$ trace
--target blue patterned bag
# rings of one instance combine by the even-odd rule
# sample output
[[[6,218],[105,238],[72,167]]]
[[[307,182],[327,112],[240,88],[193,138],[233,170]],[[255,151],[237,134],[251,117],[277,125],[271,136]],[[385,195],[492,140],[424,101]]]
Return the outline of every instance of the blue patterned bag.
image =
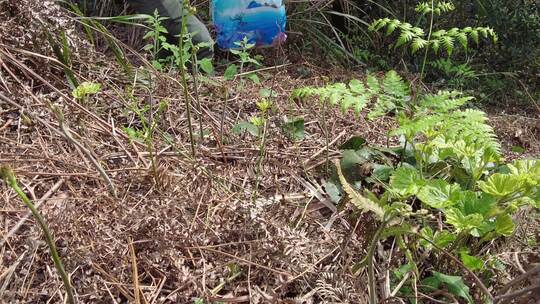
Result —
[[[220,48],[225,49],[231,49],[238,48],[235,42],[241,41],[247,36],[249,43],[254,43],[258,47],[275,45],[284,42],[286,38],[285,32],[286,18],[286,14],[285,7],[282,0],[213,0],[212,7],[213,22],[217,32],[217,43]]]

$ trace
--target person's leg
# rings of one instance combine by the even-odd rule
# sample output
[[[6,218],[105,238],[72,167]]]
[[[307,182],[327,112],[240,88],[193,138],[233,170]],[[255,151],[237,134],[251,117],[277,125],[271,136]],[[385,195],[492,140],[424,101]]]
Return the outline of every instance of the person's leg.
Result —
[[[181,33],[182,18],[186,13],[183,7],[183,0],[126,0],[132,9],[138,13],[152,15],[153,15],[156,9],[159,15],[168,19],[163,21],[162,25],[167,29],[170,43],[178,43],[178,37]],[[193,44],[204,43],[208,43],[210,48],[200,51],[198,57],[212,57],[213,53],[213,48],[214,42],[206,26],[196,16],[190,15],[187,18],[186,23],[188,32],[193,34],[192,40]]]

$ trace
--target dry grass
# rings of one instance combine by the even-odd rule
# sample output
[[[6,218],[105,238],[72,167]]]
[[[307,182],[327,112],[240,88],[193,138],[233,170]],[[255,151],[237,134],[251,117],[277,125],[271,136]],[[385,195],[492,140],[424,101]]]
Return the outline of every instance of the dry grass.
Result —
[[[221,87],[201,86],[204,125],[209,134],[198,142],[196,158],[190,156],[185,108],[177,75],[153,74],[155,85],[148,90],[139,85],[132,90],[132,82],[111,57],[95,50],[76,29],[75,22],[50,1],[0,0],[0,94],[4,96],[0,102],[0,163],[10,165],[33,200],[41,204],[40,209],[50,225],[79,299],[82,303],[192,303],[194,298],[231,302],[276,303],[348,302],[364,303],[366,294],[365,276],[351,276],[348,267],[363,256],[366,236],[371,233],[369,225],[349,225],[343,218],[328,211],[324,191],[320,189],[321,180],[313,169],[324,162],[324,140],[319,123],[320,108],[314,103],[299,104],[288,99],[291,90],[298,86],[321,83],[321,74],[341,74],[312,67],[312,77],[295,77],[297,64],[263,72],[263,86],[273,86],[278,93],[275,111],[271,119],[262,181],[255,204],[250,200],[255,189],[255,162],[259,152],[256,139],[233,135],[230,131],[237,121],[255,114],[259,86],[248,84],[242,92],[236,92],[224,103]],[[11,236],[6,235],[28,211],[3,184],[0,190],[0,226],[4,239],[0,252],[0,298],[9,303],[61,303],[64,298],[61,282],[55,273],[37,227],[30,220]],[[73,68],[79,79],[102,83],[103,90],[83,105],[72,98],[60,65],[45,41],[42,24],[57,33],[60,28],[66,29],[73,52]],[[132,105],[153,104],[165,99],[169,105],[159,122],[159,128],[172,142],[157,134],[154,140],[158,170],[154,177],[146,146],[127,137],[121,127],[139,127],[137,116],[129,110]],[[353,134],[360,134],[371,142],[382,143],[392,122],[387,118],[373,122],[335,114],[329,124],[333,142],[331,156],[338,157],[337,146]],[[119,197],[110,196],[107,184],[84,152],[65,138],[49,103],[62,109],[71,134],[103,166]],[[282,120],[300,115],[306,119],[306,139],[297,143],[291,142],[278,130]],[[221,114],[225,113],[225,145],[218,144]],[[220,81],[223,85],[233,87],[237,84]]]

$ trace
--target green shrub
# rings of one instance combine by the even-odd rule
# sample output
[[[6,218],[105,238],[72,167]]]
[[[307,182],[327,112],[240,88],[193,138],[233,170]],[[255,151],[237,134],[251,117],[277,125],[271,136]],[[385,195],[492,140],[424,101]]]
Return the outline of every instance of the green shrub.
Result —
[[[501,154],[501,148],[492,127],[488,125],[486,114],[479,110],[464,108],[473,98],[464,96],[454,91],[441,91],[435,94],[422,94],[412,97],[408,84],[392,70],[381,79],[369,75],[365,83],[355,79],[347,85],[339,83],[320,88],[301,88],[293,93],[293,97],[319,96],[323,101],[340,106],[344,111],[352,107],[357,113],[365,109],[368,117],[373,118],[391,112],[395,113],[398,126],[388,134],[401,137],[402,145],[393,148],[370,146],[361,140],[355,145],[345,143],[342,161],[337,164],[337,187],[342,189],[359,212],[371,212],[381,224],[373,239],[366,259],[354,267],[356,271],[364,266],[368,266],[368,274],[372,273],[373,251],[378,239],[394,238],[404,256],[395,272],[400,273],[396,278],[409,282],[411,287],[425,281],[436,282],[435,288],[454,282],[454,291],[447,285],[450,292],[472,304],[474,302],[462,277],[443,274],[432,270],[452,271],[447,266],[445,254],[451,254],[467,271],[481,274],[486,271],[490,257],[482,254],[483,248],[498,238],[511,236],[516,228],[512,216],[521,208],[540,208],[540,160],[517,160],[506,164]],[[355,170],[354,163],[365,168],[372,168],[371,173],[360,175],[351,174],[345,170]],[[404,284],[401,289],[401,295],[407,295],[408,285]],[[370,282],[370,291],[373,297],[375,284]],[[351,185],[363,185],[363,190],[355,188]],[[357,176],[357,180],[349,180],[345,177]]]

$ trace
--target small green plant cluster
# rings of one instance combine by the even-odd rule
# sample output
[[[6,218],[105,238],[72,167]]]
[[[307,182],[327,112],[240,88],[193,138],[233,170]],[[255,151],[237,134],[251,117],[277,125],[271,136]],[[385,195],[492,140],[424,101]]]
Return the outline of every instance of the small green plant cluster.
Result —
[[[255,67],[260,67],[262,58],[260,55],[256,56],[251,56],[250,52],[256,45],[248,42],[248,38],[244,36],[243,40],[233,43],[238,46],[238,49],[233,49],[229,51],[238,57],[240,67],[234,63],[228,66],[224,73],[224,78],[227,80],[231,80],[239,76],[241,77],[241,82],[243,84],[244,78],[249,79],[258,85],[260,82],[258,75],[254,72],[244,74],[245,69],[248,65],[252,65]]]
[[[430,3],[422,2],[417,5],[416,12],[425,15],[431,15],[431,23],[427,37],[424,29],[396,19],[383,18],[375,21],[368,27],[372,31],[378,31],[386,27],[386,35],[391,35],[397,30],[399,34],[395,44],[395,49],[410,43],[410,47],[413,54],[422,49],[427,49],[431,48],[437,54],[442,47],[450,56],[455,48],[456,40],[466,51],[469,46],[469,39],[471,39],[478,45],[481,34],[485,38],[491,38],[495,43],[497,40],[497,36],[493,29],[486,27],[466,27],[461,29],[455,27],[448,30],[444,29],[437,30],[433,30],[433,21],[434,15],[440,15],[455,9],[454,5],[450,2],[440,1]]]
[[[339,105],[344,112],[352,107],[356,113],[360,113],[366,106],[372,104],[373,108],[368,112],[368,118],[373,119],[382,116],[391,111],[398,109],[404,109],[406,105],[410,102],[410,89],[403,81],[401,77],[394,71],[389,71],[381,80],[372,74],[368,75],[365,82],[355,79],[351,80],[348,84],[342,83],[336,83],[330,84],[324,87],[306,87],[295,89],[290,98],[306,98],[312,96],[318,96],[322,102],[332,105]]]
[[[133,92],[127,91],[126,96],[131,100],[130,109],[140,124],[137,126],[127,126],[123,128],[130,140],[139,142],[145,144],[151,161],[151,168],[154,181],[157,185],[160,185],[159,175],[157,169],[157,163],[154,143],[156,134],[159,130],[158,122],[160,121],[161,116],[165,111],[168,105],[165,101],[160,101],[155,111],[150,105],[140,106],[138,100],[134,97]]]
[[[168,32],[166,28],[162,25],[162,21],[167,20],[167,17],[160,17],[157,9],[152,16],[148,16],[147,20],[144,22],[148,25],[148,30],[142,38],[149,41],[142,49],[149,52],[151,57],[153,66],[157,69],[162,69],[162,66],[159,60],[159,53],[164,49],[164,45],[167,41],[166,35]]]
[[[302,97],[317,95],[322,99],[345,110],[352,108],[358,113],[371,101],[374,105],[368,113],[373,118],[391,111],[395,113],[398,126],[388,134],[399,137],[402,144],[397,147],[381,147],[369,146],[364,139],[353,139],[342,146],[343,155],[340,163],[336,164],[335,184],[325,189],[340,189],[359,212],[370,212],[381,222],[366,258],[354,267],[355,271],[367,266],[370,277],[370,294],[374,298],[373,250],[379,240],[392,238],[404,254],[403,262],[394,272],[394,284],[403,295],[420,288],[426,295],[443,286],[449,291],[469,303],[474,303],[468,288],[460,276],[451,276],[432,270],[440,268],[448,271],[445,255],[450,255],[470,273],[486,274],[494,258],[480,254],[482,249],[498,238],[511,236],[516,228],[512,216],[521,208],[540,208],[540,160],[519,160],[505,164],[500,152],[501,148],[492,127],[488,125],[485,112],[462,107],[473,100],[454,91],[441,91],[435,94],[418,94],[414,98],[410,96],[409,85],[394,72],[388,72],[381,80],[369,75],[366,84],[356,79],[348,84],[335,84],[320,88],[301,88],[293,94]],[[369,173],[358,174],[358,168],[371,168]],[[491,299],[488,291],[485,299]],[[345,196],[339,193],[333,197]]]
[[[473,40],[478,47],[480,41],[480,35],[487,39],[491,38],[495,44],[499,38],[491,27],[470,27],[460,28],[454,27],[450,29],[435,29],[435,22],[436,17],[454,10],[455,8],[452,2],[431,0],[427,2],[421,2],[416,6],[415,11],[421,15],[418,19],[418,24],[423,20],[428,19],[429,25],[427,31],[420,27],[397,19],[383,18],[375,20],[369,27],[369,30],[377,32],[386,27],[386,36],[391,36],[395,31],[399,32],[394,48],[402,47],[409,44],[412,54],[414,54],[423,49],[424,53],[423,59],[421,66],[420,79],[423,79],[426,64],[428,61],[428,53],[430,49],[437,55],[442,48],[450,57],[456,48],[456,40],[466,52],[469,48],[469,39]]]
[[[474,70],[469,63],[463,63],[459,64],[455,62],[449,58],[442,58],[429,62],[429,66],[433,69],[432,73],[447,81],[448,86],[455,88],[462,88],[473,82],[477,81],[479,77],[479,73]]]
[[[204,58],[200,59],[196,57],[200,50],[204,48],[211,48],[212,46],[208,43],[203,43],[193,44],[192,39],[194,34],[187,31],[185,22],[186,16],[183,17],[182,31],[179,37],[179,41],[178,45],[169,43],[166,36],[168,33],[167,29],[161,23],[169,18],[161,17],[156,9],[153,16],[148,16],[145,22],[148,30],[142,38],[149,42],[142,49],[150,53],[152,65],[158,70],[162,70],[167,66],[180,68],[185,68],[189,65],[195,66],[208,74],[212,74],[214,70],[212,62],[210,58]],[[168,51],[171,55],[165,58],[160,57],[164,51]],[[187,7],[188,12],[193,13],[193,8]]]
[[[92,82],[83,82],[78,85],[72,92],[72,96],[83,103],[86,103],[89,97],[90,96],[99,93],[101,90],[101,84]]]

